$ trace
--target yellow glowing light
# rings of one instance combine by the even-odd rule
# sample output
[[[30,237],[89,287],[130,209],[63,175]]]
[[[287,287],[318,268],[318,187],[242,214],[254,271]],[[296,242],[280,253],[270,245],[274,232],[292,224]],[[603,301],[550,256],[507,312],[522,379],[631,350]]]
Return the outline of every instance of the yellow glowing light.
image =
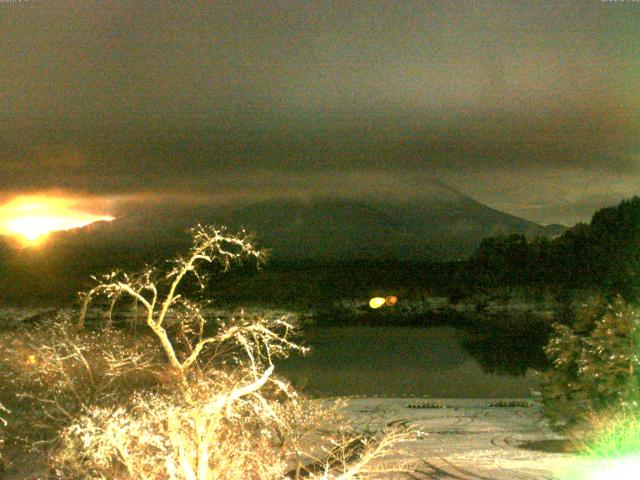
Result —
[[[0,234],[16,237],[25,245],[36,245],[42,242],[50,232],[69,230],[86,226],[99,221],[113,221],[114,217],[107,215],[96,215],[77,209],[76,206],[81,200],[69,198],[38,195],[40,196],[20,196],[0,206]]]
[[[386,300],[384,299],[386,298],[378,297],[374,297],[370,299],[369,304],[370,308],[375,309],[379,308],[385,305]]]

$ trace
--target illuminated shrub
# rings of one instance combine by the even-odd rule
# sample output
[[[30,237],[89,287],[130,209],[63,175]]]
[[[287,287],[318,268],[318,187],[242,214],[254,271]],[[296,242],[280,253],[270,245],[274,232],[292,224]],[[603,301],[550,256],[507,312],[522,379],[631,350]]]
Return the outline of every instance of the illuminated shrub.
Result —
[[[186,400],[182,392],[143,392],[133,395],[126,404],[90,408],[62,431],[61,447],[56,450],[53,458],[57,474],[64,477],[99,478],[182,478],[266,479],[279,478],[287,468],[287,464],[310,424],[309,417],[316,422],[323,417],[305,416],[301,408],[302,404],[292,392],[290,397],[278,400],[272,388],[266,387],[259,393],[255,391],[232,402],[219,402],[220,398],[247,383],[244,369],[228,375],[221,371],[213,378],[204,376],[190,388],[190,399]]]
[[[259,315],[221,320],[209,317],[203,303],[188,300],[181,281],[192,274],[198,285],[205,285],[200,269],[204,264],[219,263],[224,268],[248,256],[260,257],[247,238],[228,235],[223,229],[200,227],[194,230],[194,243],[187,255],[171,262],[168,273],[151,267],[138,274],[116,272],[97,279],[97,285],[85,295],[79,317],[59,316],[47,324],[21,327],[1,334],[0,342],[8,347],[0,351],[0,401],[11,401],[13,435],[49,462],[49,470],[56,478],[83,479],[126,479],[161,478],[180,480],[272,480],[279,479],[314,459],[313,450],[320,444],[334,449],[334,458],[324,458],[320,476],[308,471],[307,478],[368,478],[368,464],[383,456],[402,435],[382,436],[379,442],[362,449],[358,460],[348,462],[343,445],[352,445],[348,430],[331,411],[300,398],[287,382],[274,376],[273,359],[306,350],[295,342],[296,327],[288,318]],[[143,314],[130,316],[135,329],[115,326],[116,312],[134,313],[137,306]],[[101,311],[97,322],[84,322],[96,307]],[[330,465],[338,469],[336,475],[326,468]]]
[[[7,424],[0,423],[0,435],[4,434],[6,446],[12,453],[3,455],[7,469],[26,462],[31,458],[43,458],[51,445],[55,443],[60,430],[89,407],[96,405],[108,405],[125,401],[132,391],[154,388],[161,385],[160,375],[164,361],[160,352],[154,348],[153,339],[147,334],[108,330],[96,331],[86,330],[78,334],[71,315],[63,314],[54,315],[37,325],[25,325],[0,331],[0,401],[11,413],[6,415]]]
[[[553,428],[560,430],[572,429],[576,432],[588,425],[589,415],[613,409],[631,411],[637,408],[640,396],[640,316],[635,309],[620,299],[616,299],[611,303],[598,300],[582,307],[573,326],[554,324],[554,331],[545,351],[552,363],[552,368],[545,373],[542,394],[546,414]]]
[[[589,420],[593,430],[577,445],[582,452],[593,458],[617,458],[638,455],[640,451],[640,413],[632,411],[624,411],[597,415]]]

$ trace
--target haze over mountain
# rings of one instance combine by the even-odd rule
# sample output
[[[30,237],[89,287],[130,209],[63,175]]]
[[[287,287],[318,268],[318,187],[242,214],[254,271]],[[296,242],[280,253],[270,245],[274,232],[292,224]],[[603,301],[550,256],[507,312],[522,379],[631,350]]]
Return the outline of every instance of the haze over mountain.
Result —
[[[360,199],[325,197],[306,199],[279,198],[257,202],[231,212],[225,219],[225,223],[257,232],[262,243],[272,248],[274,258],[311,258],[325,260],[350,259],[449,260],[469,256],[484,237],[500,234],[522,233],[529,237],[541,236],[552,237],[565,231],[563,226],[545,227],[512,215],[501,212],[484,205],[436,180],[424,181],[419,186],[409,185],[420,194],[402,195],[405,199],[372,197]]]

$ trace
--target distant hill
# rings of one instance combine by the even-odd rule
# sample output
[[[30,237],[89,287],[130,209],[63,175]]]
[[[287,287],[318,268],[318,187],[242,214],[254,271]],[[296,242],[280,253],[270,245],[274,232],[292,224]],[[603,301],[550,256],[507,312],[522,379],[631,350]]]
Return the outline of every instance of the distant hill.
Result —
[[[567,232],[568,228],[566,226],[558,224],[552,224],[544,226],[548,236],[552,237],[550,238],[555,238],[560,236]]]

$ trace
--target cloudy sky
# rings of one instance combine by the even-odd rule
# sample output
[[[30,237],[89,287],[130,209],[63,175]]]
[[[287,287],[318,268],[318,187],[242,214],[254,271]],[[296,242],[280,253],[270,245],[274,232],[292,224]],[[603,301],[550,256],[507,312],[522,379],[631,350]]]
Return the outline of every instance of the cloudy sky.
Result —
[[[401,197],[412,193],[398,186],[407,180],[434,177],[488,205],[542,223],[587,221],[594,210],[640,192],[640,2],[587,0],[571,1],[389,1],[241,1],[179,2],[172,0],[0,0],[0,195],[56,189],[113,198],[142,195],[154,200],[168,195],[189,198],[232,198],[239,195],[270,195],[285,191],[327,193],[336,188],[364,194],[383,189]]]

